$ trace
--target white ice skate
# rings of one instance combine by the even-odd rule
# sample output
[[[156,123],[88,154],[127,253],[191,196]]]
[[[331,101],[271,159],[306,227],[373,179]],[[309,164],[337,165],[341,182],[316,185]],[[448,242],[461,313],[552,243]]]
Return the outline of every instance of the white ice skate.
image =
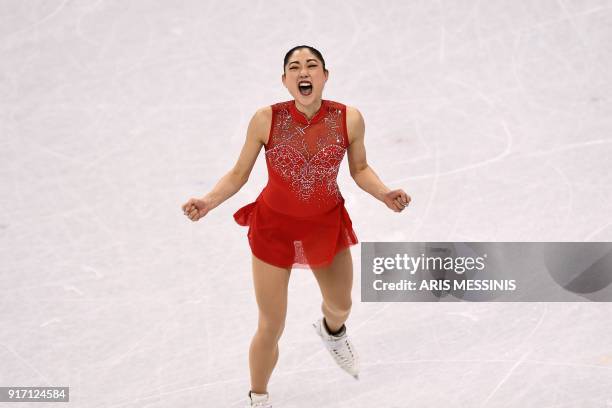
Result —
[[[359,358],[355,348],[347,336],[346,325],[345,326],[344,333],[338,337],[329,334],[321,317],[313,325],[316,332],[321,338],[324,344],[338,366],[351,375],[356,379],[359,379]]]
[[[250,402],[246,408],[272,408],[272,405],[268,393],[264,394],[260,394],[249,391],[249,396]]]

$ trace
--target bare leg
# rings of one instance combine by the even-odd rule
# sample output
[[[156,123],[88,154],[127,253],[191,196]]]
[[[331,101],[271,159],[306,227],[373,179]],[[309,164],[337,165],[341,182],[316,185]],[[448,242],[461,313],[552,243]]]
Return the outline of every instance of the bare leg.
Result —
[[[348,318],[352,305],[351,294],[353,278],[353,268],[350,247],[348,247],[337,253],[332,263],[327,267],[313,269],[313,273],[318,282],[323,298],[321,309],[325,318],[327,325],[332,332],[339,330]]]
[[[278,342],[284,329],[287,306],[287,290],[291,269],[280,268],[266,263],[252,255],[253,278],[255,293],[259,311],[258,328],[251,342],[249,353],[249,360],[251,379],[251,391],[262,394],[267,393],[267,385],[279,356]]]

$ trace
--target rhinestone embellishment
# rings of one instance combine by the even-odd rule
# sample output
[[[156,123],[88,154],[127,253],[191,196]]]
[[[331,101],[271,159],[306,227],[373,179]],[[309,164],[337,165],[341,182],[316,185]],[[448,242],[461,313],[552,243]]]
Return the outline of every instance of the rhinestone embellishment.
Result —
[[[302,126],[293,119],[286,106],[276,112],[275,124],[270,136],[269,147],[265,154],[270,166],[288,185],[295,194],[296,198],[303,202],[310,202],[315,201],[321,204],[337,203],[342,199],[336,180],[338,172],[346,150],[342,133],[342,110],[335,108],[328,109],[321,123],[310,124]],[[310,126],[310,132],[305,131]]]

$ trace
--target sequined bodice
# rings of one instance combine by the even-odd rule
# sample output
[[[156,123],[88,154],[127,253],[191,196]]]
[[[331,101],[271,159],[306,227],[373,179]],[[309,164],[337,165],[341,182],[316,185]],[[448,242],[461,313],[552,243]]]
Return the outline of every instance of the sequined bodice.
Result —
[[[264,198],[269,205],[285,213],[298,216],[307,216],[328,211],[343,200],[337,184],[337,175],[348,145],[348,139],[346,131],[346,106],[337,102],[322,100],[320,110],[309,120],[303,113],[299,111],[294,100],[272,105],[273,114],[269,138],[265,148],[269,179],[263,194]]]

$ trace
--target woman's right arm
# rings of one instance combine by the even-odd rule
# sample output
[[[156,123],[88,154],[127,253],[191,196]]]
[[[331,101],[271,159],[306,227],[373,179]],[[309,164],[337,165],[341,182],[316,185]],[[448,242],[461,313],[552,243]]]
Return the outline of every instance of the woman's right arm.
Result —
[[[210,192],[206,194],[203,198],[210,203],[210,209],[216,207],[239,191],[248,180],[249,176],[258,156],[262,146],[266,143],[270,128],[272,112],[270,105],[257,110],[251,119],[247,131],[246,139],[236,163],[231,170],[220,179]]]

